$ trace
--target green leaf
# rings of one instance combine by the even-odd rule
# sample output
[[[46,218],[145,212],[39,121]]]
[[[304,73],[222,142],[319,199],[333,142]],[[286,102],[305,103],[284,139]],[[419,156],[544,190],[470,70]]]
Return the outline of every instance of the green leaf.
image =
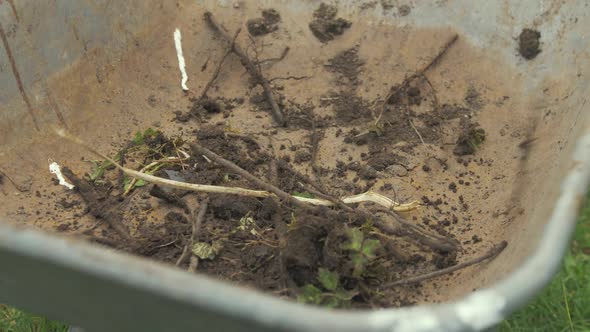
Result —
[[[133,139],[132,138],[132,143],[135,145],[140,145],[144,143],[144,138],[142,133],[140,132],[136,132],[136,133]]]
[[[292,195],[297,197],[308,198],[314,198],[316,197],[312,194],[306,191],[304,192],[300,192],[294,191]]]
[[[214,247],[205,242],[198,242],[193,245],[192,250],[193,254],[202,259],[214,259],[217,253]]]
[[[313,285],[310,284],[306,285],[301,289],[302,293],[297,296],[297,301],[303,303],[314,304],[318,305],[321,303],[322,299],[322,292],[316,287]]]
[[[352,255],[351,259],[353,264],[353,277],[358,279],[359,277],[360,279],[365,269],[365,266],[368,261],[366,257],[359,253]]]
[[[319,268],[318,279],[318,280],[322,285],[325,289],[332,291],[336,290],[338,288],[339,282],[339,276],[337,273],[328,271],[328,270],[323,268]]]
[[[334,297],[331,297],[324,301],[323,306],[327,308],[336,308],[340,307],[341,303],[341,302],[338,298]]]
[[[380,246],[381,245],[379,240],[373,239],[368,239],[363,242],[361,251],[366,257],[371,259],[375,257],[375,252]]]
[[[131,142],[135,145],[140,145],[144,144],[146,139],[152,138],[158,135],[159,131],[155,130],[152,128],[147,128],[143,133],[140,131],[137,132]]]
[[[342,244],[342,249],[349,250],[357,252],[361,250],[362,245],[364,237],[364,236],[361,230],[357,228],[352,228],[347,230],[347,234],[349,238],[350,242]]]
[[[90,175],[90,180],[93,181],[94,181],[102,177],[104,174],[105,169],[101,167],[97,161],[93,160],[92,163],[92,171]]]

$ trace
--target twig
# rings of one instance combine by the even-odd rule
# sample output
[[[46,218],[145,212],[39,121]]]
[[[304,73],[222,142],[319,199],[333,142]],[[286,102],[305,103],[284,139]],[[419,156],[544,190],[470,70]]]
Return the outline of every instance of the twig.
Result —
[[[288,53],[290,49],[289,47],[285,47],[285,48],[279,57],[266,59],[258,61],[257,64],[260,65],[266,62],[276,61],[280,61],[284,59]]]
[[[423,145],[427,145],[426,144],[422,136],[415,126],[411,118],[408,118],[408,120],[411,126],[415,132],[418,136]]]
[[[376,125],[381,118],[387,106],[388,101],[392,96],[396,95],[401,91],[407,88],[412,81],[417,78],[424,76],[425,73],[439,62],[442,57],[448,50],[458,39],[458,35],[454,34],[443,46],[432,60],[430,61],[423,67],[411,75],[405,78],[402,84],[392,87],[383,102],[382,108],[380,113],[375,122]]]
[[[192,228],[192,232],[191,237],[188,244],[186,244],[181,255],[177,261],[175,266],[180,266],[190,255],[192,251],[192,248],[197,239],[199,232],[207,210],[208,206],[208,200],[204,200],[200,205],[200,209],[197,215],[195,217],[195,210],[191,211]],[[191,263],[192,265],[192,258]]]
[[[98,219],[103,220],[112,228],[124,239],[128,241],[132,239],[128,230],[121,222],[122,216],[120,209],[120,203],[114,203],[113,199],[109,199],[100,194],[90,185],[76,176],[74,174],[70,169],[64,167],[62,170],[64,176],[75,186],[75,190],[86,203],[91,215]]]
[[[189,272],[194,273],[196,270],[198,266],[199,261],[198,257],[194,256],[191,256],[189,266],[187,270]]]
[[[445,274],[449,274],[456,271],[479,263],[485,260],[494,258],[504,250],[508,245],[507,241],[502,241],[501,243],[493,247],[485,254],[479,257],[472,259],[460,264],[425,274],[408,278],[385,284],[380,287],[387,288],[402,285],[412,284],[419,283],[426,280],[438,277]]]
[[[456,245],[448,239],[442,237],[434,234],[430,234],[416,225],[406,220],[388,208],[387,210],[381,210],[391,216],[400,224],[405,227],[401,230],[407,235],[413,238],[420,243],[435,250],[442,252],[451,252],[456,250]],[[374,224],[387,233],[396,233],[396,229],[391,224],[382,221],[376,220]]]
[[[56,130],[58,135],[73,142],[74,143],[83,147],[100,158],[107,160],[124,173],[129,176],[138,178],[150,183],[172,188],[197,192],[217,193],[238,195],[263,198],[273,196],[282,197],[274,191],[254,190],[237,187],[229,187],[210,185],[195,184],[171,180],[139,172],[122,166],[117,162],[111,158],[102,154],[78,138],[68,133],[64,129]],[[419,201],[414,201],[402,204],[394,201],[387,197],[374,192],[369,191],[362,194],[342,197],[340,200],[346,204],[366,202],[372,202],[397,212],[407,212],[415,209],[421,205]],[[312,199],[289,195],[283,191],[274,187],[286,195],[298,205],[305,203],[322,206],[334,206],[333,202],[323,199]],[[252,178],[259,181],[255,176],[249,175]],[[263,182],[258,182],[264,185],[267,185]],[[284,195],[283,198],[288,199]]]
[[[311,76],[288,76],[284,77],[278,77],[272,78],[268,81],[271,82],[272,82],[276,80],[301,80],[311,78]]]
[[[279,107],[273,95],[272,89],[269,83],[256,66],[249,58],[242,48],[237,43],[233,43],[232,49],[234,53],[240,57],[242,63],[251,76],[263,86],[265,96],[271,107],[272,114],[278,125],[283,126],[285,125],[285,118],[283,113]],[[227,44],[231,46],[232,40],[225,29],[216,21],[211,12],[205,12],[204,17],[209,26],[224,38]]]
[[[294,199],[294,197],[275,186],[267,183],[261,180],[232,162],[221,157],[212,151],[204,147],[197,143],[193,143],[189,145],[195,153],[201,154],[209,158],[216,163],[222,166],[243,177],[257,186],[273,193],[281,199],[298,206],[305,206],[302,202]]]
[[[235,44],[235,42],[238,36],[241,31],[241,28],[239,28],[234,35],[233,40],[232,38],[231,44],[229,44],[223,56],[217,66],[213,75],[209,81],[206,85],[201,94],[199,100],[203,100],[206,97],[209,90],[219,75],[222,68],[222,66],[226,59],[232,51]]]
[[[8,179],[9,182],[20,192],[24,192],[28,191],[22,188],[10,177],[3,171],[0,168],[0,178],[4,177],[4,178]]]

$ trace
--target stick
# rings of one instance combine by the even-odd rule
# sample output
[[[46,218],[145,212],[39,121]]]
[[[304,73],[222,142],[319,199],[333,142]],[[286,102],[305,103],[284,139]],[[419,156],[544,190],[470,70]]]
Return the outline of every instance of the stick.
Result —
[[[211,12],[205,12],[204,17],[209,26],[225,39],[226,43],[231,47],[234,53],[240,57],[242,63],[251,76],[263,86],[265,96],[271,107],[272,114],[278,125],[283,126],[285,125],[285,117],[274,98],[272,90],[269,83],[243,50],[236,42],[232,44],[232,40],[223,26],[216,21]]]
[[[416,78],[424,76],[425,72],[426,72],[437,64],[443,56],[448,50],[458,39],[458,34],[453,34],[455,35],[451,36],[431,61],[427,63],[424,67],[418,70],[413,74],[405,78],[402,84],[392,87],[390,91],[384,100],[383,104],[382,109],[375,123],[376,125],[381,118],[386,108],[389,99],[393,96],[399,93],[402,89],[406,89],[411,82]]]
[[[272,184],[268,184],[232,162],[221,157],[212,151],[204,147],[197,143],[192,143],[190,146],[192,150],[199,154],[206,156],[216,163],[247,179],[247,180],[260,187],[274,194],[283,200],[298,206],[305,206],[302,202],[296,200],[290,195]]]
[[[138,178],[150,183],[172,188],[197,192],[232,194],[246,196],[263,198],[273,196],[281,197],[275,193],[268,191],[254,190],[237,187],[229,187],[210,185],[195,184],[171,180],[139,172],[122,166],[117,162],[111,158],[102,154],[90,146],[80,139],[68,133],[64,129],[60,129],[55,132],[63,138],[67,139],[74,143],[83,147],[100,158],[110,161],[114,166],[122,171],[129,176]],[[397,212],[407,212],[415,209],[421,205],[419,201],[414,201],[402,204],[394,201],[385,196],[369,191],[362,194],[342,197],[340,200],[346,204],[366,202],[373,202]],[[287,195],[293,200],[314,205],[327,206],[334,206],[333,202],[323,199],[313,199]],[[284,193],[283,190],[277,189]]]
[[[422,144],[425,145],[425,142],[422,136],[415,126],[411,118],[408,119],[408,120],[411,126],[415,132],[418,136]]]
[[[24,192],[28,191],[24,189],[19,185],[10,177],[3,171],[0,168],[0,178],[4,177],[4,178],[8,179],[9,182],[20,192]]]
[[[493,247],[484,255],[454,266],[446,268],[440,270],[425,274],[417,276],[399,280],[394,282],[388,283],[382,286],[387,288],[401,285],[414,284],[446,274],[449,274],[456,271],[479,263],[485,260],[494,258],[502,252],[508,245],[507,241],[502,241],[501,243]]]
[[[197,215],[195,217],[195,210],[191,211],[192,227],[192,234],[189,240],[189,244],[185,245],[185,246],[181,255],[177,261],[175,266],[180,266],[191,254],[192,248],[197,239],[199,232],[207,210],[208,206],[208,200],[204,200],[201,204],[200,209]],[[192,258],[191,261],[192,264]]]
[[[219,75],[223,64],[226,59],[232,51],[235,44],[235,42],[238,36],[241,31],[241,28],[239,28],[234,35],[233,40],[232,38],[231,44],[229,44],[223,56],[217,66],[213,75],[203,90],[200,96],[199,100],[203,100],[206,97],[209,90]]]
[[[416,225],[406,220],[394,212],[388,209],[383,211],[391,216],[400,224],[405,227],[402,231],[406,232],[408,236],[412,237],[422,244],[440,252],[451,252],[457,249],[454,243],[447,239],[434,234],[427,233],[427,232]],[[374,224],[387,233],[394,233],[397,231],[388,223],[377,220]]]
[[[62,172],[65,177],[75,186],[75,190],[86,203],[87,206],[91,215],[98,219],[103,220],[119,234],[124,239],[128,241],[132,239],[127,228],[121,223],[122,215],[119,209],[119,203],[114,203],[112,206],[113,200],[105,199],[90,185],[76,176],[74,174],[70,169],[63,167]]]

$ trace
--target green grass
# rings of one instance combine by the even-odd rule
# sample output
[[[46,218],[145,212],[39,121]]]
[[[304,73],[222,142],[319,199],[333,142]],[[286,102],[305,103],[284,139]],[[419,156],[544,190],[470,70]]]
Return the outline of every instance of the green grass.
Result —
[[[538,297],[526,307],[515,313],[507,320],[502,323],[500,331],[549,331],[553,332],[566,331],[590,331],[590,195],[588,195],[582,212],[579,219],[575,235],[569,251],[564,261],[561,271]]]
[[[570,250],[564,261],[563,268],[542,293],[528,306],[517,312],[501,324],[499,331],[503,332],[522,331],[556,332],[563,331],[590,331],[590,193],[586,199],[586,203],[580,216],[574,239],[571,245]],[[10,307],[0,305],[0,332],[65,332],[69,329],[67,325],[59,322],[52,321],[46,318],[26,313]]]
[[[69,327],[65,324],[47,319],[47,318],[31,314],[9,307],[0,304],[0,331],[3,332],[67,332]]]

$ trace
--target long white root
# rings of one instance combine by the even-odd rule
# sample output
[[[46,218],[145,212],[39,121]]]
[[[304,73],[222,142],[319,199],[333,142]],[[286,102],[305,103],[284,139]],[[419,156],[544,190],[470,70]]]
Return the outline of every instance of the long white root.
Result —
[[[124,167],[111,158],[100,153],[77,137],[74,136],[62,129],[56,129],[56,132],[59,136],[79,145],[101,158],[109,161],[126,175],[152,183],[167,187],[198,192],[232,194],[237,195],[255,197],[267,197],[276,195],[267,191],[255,190],[237,187],[230,187],[210,185],[195,184],[171,180],[144,173]],[[340,199],[343,203],[348,204],[367,202],[372,202],[397,212],[407,212],[415,209],[421,205],[418,201],[403,204],[396,202],[385,196],[371,191],[360,194],[341,197]],[[296,196],[292,196],[293,198],[306,203],[318,206],[332,206],[335,204],[327,199],[313,198],[307,198]]]

